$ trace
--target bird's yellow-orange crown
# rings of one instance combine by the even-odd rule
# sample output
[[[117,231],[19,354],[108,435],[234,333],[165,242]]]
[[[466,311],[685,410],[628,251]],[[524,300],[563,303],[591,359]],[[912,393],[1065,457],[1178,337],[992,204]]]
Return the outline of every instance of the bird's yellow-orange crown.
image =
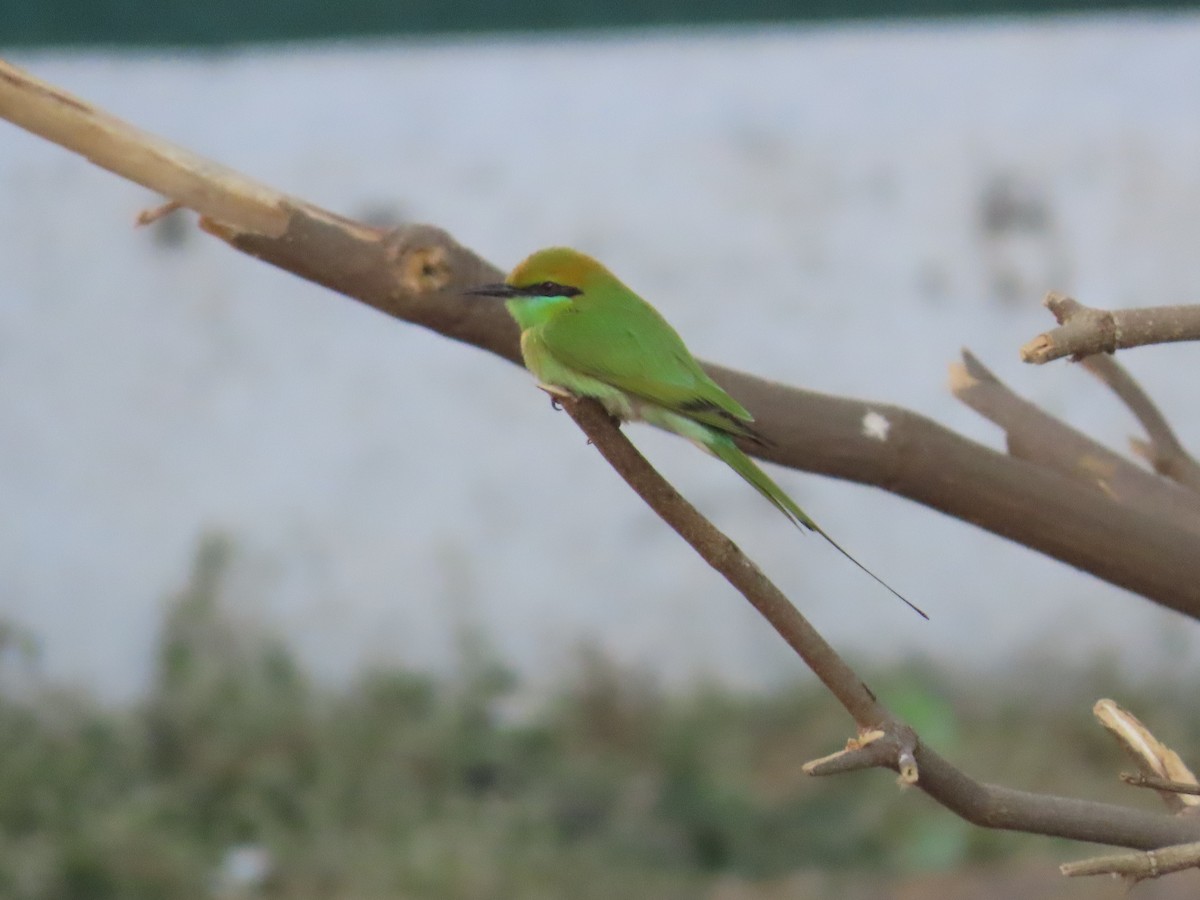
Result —
[[[526,287],[546,282],[574,287],[586,293],[590,287],[606,280],[617,281],[614,275],[595,259],[571,248],[565,247],[553,247],[536,251],[516,266],[505,281],[512,287]]]

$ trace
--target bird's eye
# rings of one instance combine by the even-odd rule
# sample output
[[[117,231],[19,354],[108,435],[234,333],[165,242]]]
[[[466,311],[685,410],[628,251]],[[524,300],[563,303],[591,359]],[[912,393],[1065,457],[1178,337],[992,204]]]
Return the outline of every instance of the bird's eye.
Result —
[[[577,288],[552,281],[545,281],[533,284],[523,289],[528,295],[544,297],[573,297],[578,295],[582,292]]]

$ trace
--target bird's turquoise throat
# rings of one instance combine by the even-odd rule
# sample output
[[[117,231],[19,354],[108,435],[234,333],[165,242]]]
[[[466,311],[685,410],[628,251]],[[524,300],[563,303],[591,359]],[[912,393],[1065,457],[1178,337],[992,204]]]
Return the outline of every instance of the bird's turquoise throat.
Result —
[[[507,300],[505,306],[522,331],[542,325],[554,318],[560,310],[571,307],[571,298],[564,296],[523,296]]]

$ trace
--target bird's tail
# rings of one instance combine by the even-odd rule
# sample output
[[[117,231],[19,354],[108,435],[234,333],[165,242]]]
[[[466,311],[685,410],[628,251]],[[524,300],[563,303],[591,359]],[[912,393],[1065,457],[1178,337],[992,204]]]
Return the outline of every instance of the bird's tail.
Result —
[[[724,462],[797,526],[806,528],[819,534],[847,559],[924,618],[928,619],[928,615],[856,559],[822,529],[762,470],[725,434],[713,434],[711,440],[705,442],[706,448]]]

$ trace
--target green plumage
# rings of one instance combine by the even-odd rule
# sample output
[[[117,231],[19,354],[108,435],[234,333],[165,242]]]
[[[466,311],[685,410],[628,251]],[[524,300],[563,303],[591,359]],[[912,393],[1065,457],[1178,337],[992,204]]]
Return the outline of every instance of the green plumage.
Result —
[[[521,351],[527,367],[547,390],[595,398],[619,420],[641,420],[681,435],[726,463],[793,523],[821,534],[833,547],[920,614],[920,610],[858,562],[812,521],[735,443],[735,437],[765,443],[751,426],[753,416],[704,372],[676,332],[658,312],[593,259],[568,248],[553,248],[535,253],[515,268],[504,284],[481,289],[473,293],[505,297],[507,307],[521,329]]]

